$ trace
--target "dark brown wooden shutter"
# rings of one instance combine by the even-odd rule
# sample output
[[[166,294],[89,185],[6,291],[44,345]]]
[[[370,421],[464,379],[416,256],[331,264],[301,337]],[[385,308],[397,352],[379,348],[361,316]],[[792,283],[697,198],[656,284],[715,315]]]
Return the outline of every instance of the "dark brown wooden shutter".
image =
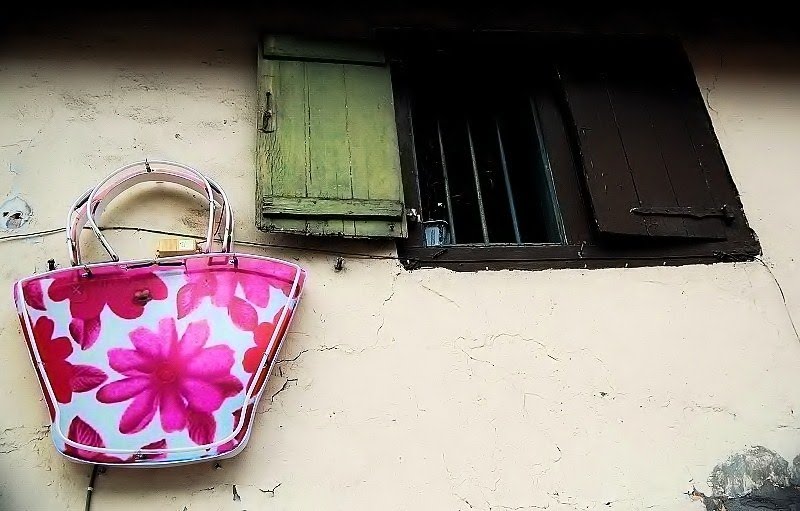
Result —
[[[600,45],[583,45],[565,51],[558,65],[568,107],[575,127],[583,168],[597,226],[601,233],[661,237],[726,239],[726,223],[732,219],[731,205],[725,203],[711,184],[727,177],[728,173],[690,65],[684,51],[676,42],[627,40]]]

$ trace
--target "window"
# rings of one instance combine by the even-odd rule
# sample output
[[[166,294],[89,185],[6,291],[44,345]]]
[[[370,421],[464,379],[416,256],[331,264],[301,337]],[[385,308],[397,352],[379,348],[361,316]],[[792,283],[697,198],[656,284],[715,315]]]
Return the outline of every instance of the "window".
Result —
[[[407,207],[416,213],[407,240],[399,241],[399,253],[408,267],[443,266],[455,269],[581,267],[674,264],[744,259],[759,253],[759,245],[747,223],[689,64],[679,44],[672,41],[642,39],[537,38],[495,34],[465,38],[415,35],[392,45],[393,69]]]
[[[259,67],[258,226],[268,231],[352,237],[398,237],[398,254],[407,267],[440,266],[456,269],[578,267],[674,264],[746,259],[760,252],[756,237],[749,228],[688,61],[679,44],[672,41],[637,38],[602,39],[553,37],[498,33],[463,36],[395,31],[378,46],[280,37],[265,37]]]

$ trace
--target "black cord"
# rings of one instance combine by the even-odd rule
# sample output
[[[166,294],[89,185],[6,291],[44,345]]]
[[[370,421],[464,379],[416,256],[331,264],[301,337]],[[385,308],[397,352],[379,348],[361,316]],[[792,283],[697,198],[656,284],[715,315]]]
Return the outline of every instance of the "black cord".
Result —
[[[101,468],[99,465],[93,465],[92,471],[90,477],[89,484],[87,490],[85,505],[84,511],[90,511],[91,505],[92,495],[93,495],[96,478]]]

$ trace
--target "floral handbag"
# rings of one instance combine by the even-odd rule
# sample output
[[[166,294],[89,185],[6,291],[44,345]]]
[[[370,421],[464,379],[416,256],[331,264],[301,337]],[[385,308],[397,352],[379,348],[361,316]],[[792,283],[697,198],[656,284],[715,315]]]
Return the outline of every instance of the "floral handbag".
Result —
[[[243,449],[249,437],[256,407],[301,294],[305,272],[294,263],[232,252],[233,216],[225,194],[215,182],[189,167],[177,163],[152,161],[132,164],[117,170],[79,198],[68,213],[67,242],[72,266],[22,279],[15,284],[14,295],[26,343],[52,418],[51,434],[58,451],[73,461],[138,466],[164,466],[233,456]],[[112,198],[135,184],[150,181],[171,182],[193,189],[207,198],[209,210],[208,233],[201,253],[135,261],[121,261],[95,222]],[[87,223],[111,257],[111,263],[82,264],[78,238]],[[220,243],[216,243],[214,234],[217,217],[219,226],[224,225]]]

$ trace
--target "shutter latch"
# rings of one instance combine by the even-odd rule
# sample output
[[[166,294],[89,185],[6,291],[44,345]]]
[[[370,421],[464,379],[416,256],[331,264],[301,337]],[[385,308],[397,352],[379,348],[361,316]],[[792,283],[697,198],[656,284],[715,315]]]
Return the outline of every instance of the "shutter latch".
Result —
[[[263,133],[273,133],[276,129],[275,122],[276,124],[272,101],[272,94],[270,90],[265,93],[265,109],[262,116],[261,126],[258,130]]]
[[[707,218],[722,218],[726,223],[730,223],[735,217],[732,210],[726,205],[723,206],[714,208],[687,206],[672,206],[664,207],[644,206],[631,208],[630,212],[634,214],[645,216],[656,216],[681,217],[698,219]]]

